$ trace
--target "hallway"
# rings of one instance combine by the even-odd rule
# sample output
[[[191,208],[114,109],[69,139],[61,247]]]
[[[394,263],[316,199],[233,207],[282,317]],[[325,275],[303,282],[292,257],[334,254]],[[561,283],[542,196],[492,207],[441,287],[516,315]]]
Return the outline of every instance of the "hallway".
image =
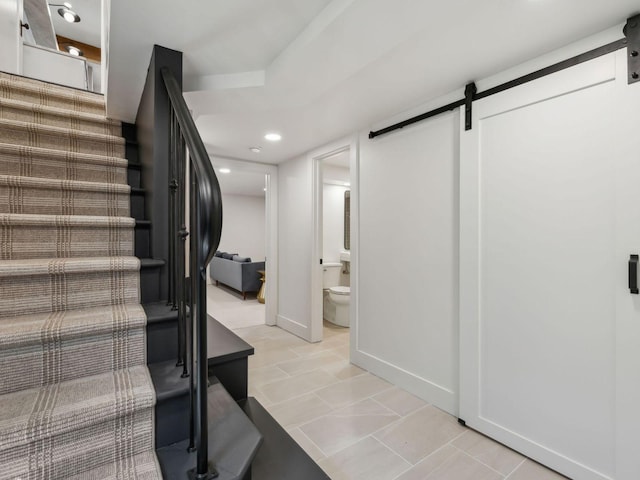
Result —
[[[249,358],[249,391],[327,473],[334,480],[360,479],[399,480],[559,480],[563,477],[490,440],[459,425],[456,419],[410,394],[349,363],[349,330],[331,326],[325,323],[323,343],[310,344],[279,328],[262,325],[235,329],[236,333],[255,347],[255,355]]]

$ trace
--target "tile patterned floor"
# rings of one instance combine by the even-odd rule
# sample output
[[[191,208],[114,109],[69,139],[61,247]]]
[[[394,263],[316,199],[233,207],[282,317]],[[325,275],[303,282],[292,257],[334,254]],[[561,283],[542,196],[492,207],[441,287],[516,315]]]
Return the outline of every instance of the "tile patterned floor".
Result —
[[[558,480],[565,478],[497,443],[458,424],[456,419],[403,390],[349,363],[349,330],[325,324],[323,343],[311,344],[278,328],[261,325],[255,300],[236,300],[228,301],[221,310],[215,300],[216,317],[225,317],[220,320],[255,347],[255,355],[249,358],[249,394],[257,398],[312,458],[335,480]]]

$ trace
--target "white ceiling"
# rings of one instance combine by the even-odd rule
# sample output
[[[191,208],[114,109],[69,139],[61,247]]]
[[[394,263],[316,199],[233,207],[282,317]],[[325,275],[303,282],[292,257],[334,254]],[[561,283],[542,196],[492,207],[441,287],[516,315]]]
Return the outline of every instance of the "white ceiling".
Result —
[[[99,48],[101,47],[101,0],[72,0],[71,2],[73,9],[80,17],[80,22],[76,23],[71,23],[67,22],[57,13],[59,7],[50,7],[51,16],[56,34]],[[64,1],[51,1],[48,3],[62,4]]]
[[[213,162],[222,193],[226,195],[240,195],[265,197],[265,174],[262,174],[254,172],[240,171],[230,166],[231,173],[222,173],[218,170],[226,163],[224,161],[220,162]]]
[[[640,11],[638,0],[447,0],[261,0],[187,0],[179,3],[155,0],[112,0],[108,94],[108,113],[114,117],[133,122],[154,43],[184,52],[185,95],[210,154],[265,163],[281,162],[439,96],[461,89],[470,81],[483,78],[600,31],[623,23],[626,18]],[[274,144],[262,139],[269,130],[281,133],[284,140]],[[258,155],[248,150],[252,146],[263,147]]]

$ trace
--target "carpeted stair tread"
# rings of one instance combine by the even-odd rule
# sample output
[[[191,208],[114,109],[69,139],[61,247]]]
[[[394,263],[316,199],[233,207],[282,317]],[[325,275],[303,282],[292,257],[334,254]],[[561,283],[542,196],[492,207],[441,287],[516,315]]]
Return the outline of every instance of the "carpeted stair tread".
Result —
[[[43,178],[6,175],[0,175],[0,185],[6,185],[16,188],[23,187],[30,187],[42,189],[77,191],[108,192],[111,193],[122,193],[128,195],[132,191],[129,185],[114,184],[99,182],[91,182],[71,180],[55,180]]]
[[[68,480],[162,480],[162,478],[156,456],[153,451],[148,451],[143,453],[114,462],[109,463],[78,475],[74,475],[66,479]]]
[[[80,130],[72,130],[51,126],[4,119],[0,118],[0,135],[4,143],[10,143],[65,151],[86,153],[124,158],[125,154],[125,141],[122,137],[88,132]]]
[[[0,278],[17,277],[40,275],[67,275],[75,273],[82,273],[89,272],[93,273],[106,272],[111,272],[138,271],[140,266],[140,260],[132,256],[130,257],[103,257],[52,259],[26,259],[18,260],[0,261]]]
[[[65,480],[75,475],[83,479],[82,473],[119,459],[125,459],[140,454],[153,451],[153,423],[154,413],[152,407],[138,410],[133,414],[113,418],[101,423],[84,425],[77,429],[42,440],[0,451],[0,478],[14,480],[19,479]],[[47,424],[40,419],[34,419],[34,425]],[[124,400],[130,402],[132,397]]]
[[[81,426],[88,426],[98,424],[120,416],[132,415],[136,410],[153,407],[155,403],[155,392],[146,366],[136,366],[128,369],[118,370],[99,375],[77,379],[39,388],[20,391],[0,396],[0,451],[13,447],[22,446],[71,431]],[[33,428],[33,421],[37,418],[44,420],[46,424]],[[124,401],[127,397],[131,398],[135,397],[135,401]]]
[[[136,220],[130,217],[88,216],[90,215],[50,215],[28,214],[0,214],[0,225],[46,226],[55,227],[78,227],[89,226],[99,228],[105,227],[122,228],[134,228],[136,224]]]
[[[0,72],[0,479],[23,480],[154,480],[163,478],[155,453],[154,430],[155,393],[146,362],[146,314],[140,303],[141,261],[133,255],[135,220],[130,217],[131,188],[127,185],[128,165],[121,123],[106,118],[104,96]]]
[[[71,111],[81,111],[104,115],[105,108],[104,103],[104,96],[90,92],[65,87],[37,80],[4,73],[0,73],[0,97],[53,106]]]
[[[103,115],[83,112],[76,112],[63,109],[56,107],[0,97],[0,118],[29,123],[34,123],[68,129],[75,130],[79,130],[108,135],[121,135],[121,122],[107,118]]]
[[[68,152],[43,148],[4,143],[0,143],[0,174],[7,175],[25,176],[52,179],[126,184],[128,160],[122,158],[75,152]]]
[[[22,390],[104,373],[114,370],[145,364],[145,347],[144,330],[146,323],[145,313],[140,304],[126,305],[119,305],[5,318],[0,320],[0,370],[6,373],[0,379],[0,395]]]
[[[140,302],[140,261],[135,257],[83,257],[83,258],[6,260],[0,262],[0,318],[34,314],[121,304],[136,304]]]
[[[32,177],[0,175],[0,213],[44,214],[55,215],[68,215],[129,216],[131,187],[127,185],[69,180],[56,180]]]
[[[0,446],[0,478],[17,479],[65,480],[74,475],[83,478],[81,474],[116,460],[123,460],[142,453],[153,451],[153,388],[148,382],[148,374],[143,366],[132,369],[116,371],[108,375],[89,377],[37,390],[31,392],[35,399],[25,398],[27,403],[20,409],[16,408],[21,419],[28,422],[20,426],[12,422],[5,427],[14,428],[11,438],[18,440],[4,448]],[[2,409],[8,408],[2,403]]]
[[[55,332],[47,333],[48,337],[44,339],[47,342],[70,340],[87,335],[98,335],[108,332],[130,328],[144,327],[146,323],[146,316],[143,308],[140,304],[126,305],[106,306],[60,312],[10,317],[4,317],[0,322],[0,356],[7,355],[7,349],[42,344],[44,329],[48,327],[48,323],[55,317]]]
[[[133,256],[134,229],[137,222],[132,217],[64,215],[10,214],[0,214],[0,234],[4,240],[0,245],[0,260],[47,258],[85,257],[110,255],[117,256]]]

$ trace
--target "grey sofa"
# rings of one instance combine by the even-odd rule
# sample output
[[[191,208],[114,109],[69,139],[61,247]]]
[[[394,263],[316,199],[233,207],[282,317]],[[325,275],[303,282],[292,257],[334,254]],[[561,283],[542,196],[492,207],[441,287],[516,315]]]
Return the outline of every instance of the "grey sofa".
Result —
[[[260,275],[257,270],[265,270],[265,262],[252,262],[245,258],[234,255],[230,258],[224,258],[223,256],[214,256],[210,264],[210,277],[217,285],[221,283],[234,289],[242,293],[245,300],[246,298],[246,293],[259,291],[261,284]],[[231,256],[231,254],[225,254],[225,257]]]

